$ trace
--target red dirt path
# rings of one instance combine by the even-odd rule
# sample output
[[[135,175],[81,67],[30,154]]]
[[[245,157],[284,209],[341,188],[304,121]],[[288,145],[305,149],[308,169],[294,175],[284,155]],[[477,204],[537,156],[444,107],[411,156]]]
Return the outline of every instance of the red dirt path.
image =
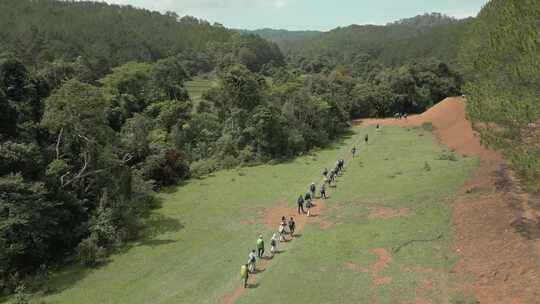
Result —
[[[420,115],[411,116],[408,120],[386,119],[370,119],[354,121],[357,125],[368,124],[394,125],[405,127],[418,126],[430,122],[435,128],[435,133],[441,142],[458,152],[467,155],[475,155],[481,157],[481,164],[470,179],[463,186],[460,194],[453,206],[453,220],[456,231],[456,251],[462,257],[453,271],[477,278],[471,284],[464,283],[463,289],[474,293],[480,303],[531,304],[540,303],[540,215],[540,210],[530,206],[539,206],[538,198],[523,192],[514,173],[508,169],[502,157],[498,154],[483,147],[465,115],[465,101],[460,98],[448,98]]]

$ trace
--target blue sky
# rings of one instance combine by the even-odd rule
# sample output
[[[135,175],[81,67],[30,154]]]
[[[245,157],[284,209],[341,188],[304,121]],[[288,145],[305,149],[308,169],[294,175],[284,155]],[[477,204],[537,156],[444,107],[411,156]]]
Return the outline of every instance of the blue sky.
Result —
[[[429,12],[438,12],[460,18],[475,16],[488,0],[105,0],[109,3],[126,4],[163,12],[168,11],[175,11],[179,16],[190,15],[205,19],[211,22],[219,22],[227,27],[247,29],[269,28],[295,30],[328,30],[340,26],[346,26],[352,24],[381,24]]]

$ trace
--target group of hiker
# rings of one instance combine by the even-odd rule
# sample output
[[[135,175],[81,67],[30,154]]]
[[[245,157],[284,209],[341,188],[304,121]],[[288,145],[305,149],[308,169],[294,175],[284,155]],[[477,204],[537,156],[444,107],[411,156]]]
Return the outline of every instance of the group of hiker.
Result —
[[[270,258],[273,258],[280,242],[284,242],[292,240],[295,236],[296,223],[293,217],[287,218],[282,216],[277,233],[273,233],[270,243]],[[257,259],[264,258],[265,248],[265,243],[262,235],[260,235],[256,242],[256,248],[249,253],[248,259],[248,263],[241,266],[240,274],[245,289],[248,287],[248,281],[250,274],[255,273]],[[336,187],[336,178],[342,175],[345,168],[345,159],[339,159],[333,169],[324,168],[322,172],[323,178],[323,182],[320,187],[319,192],[319,198],[324,199],[328,198],[326,191],[327,187]],[[315,182],[310,184],[306,193],[298,196],[297,203],[297,210],[298,214],[304,214],[309,218],[311,215],[311,208],[315,206],[312,201],[316,198],[316,193],[317,187]],[[352,158],[356,157],[358,151],[356,147],[351,148]],[[369,140],[367,133],[364,138],[366,145]]]
[[[277,251],[278,245],[280,242],[284,242],[292,240],[294,238],[295,234],[296,223],[293,217],[290,217],[288,221],[285,216],[283,216],[279,226],[278,233],[273,233],[273,234],[270,240],[270,258],[273,258]],[[257,259],[261,259],[264,257],[265,249],[265,244],[262,233],[256,241],[256,249],[257,250],[253,249],[248,256],[248,263],[241,266],[240,274],[245,288],[247,288],[248,284],[249,275],[256,272],[256,265]],[[291,239],[287,239],[287,235],[289,235]]]
[[[402,120],[400,119],[407,119],[408,117],[408,113],[405,112],[401,113],[403,112],[399,112],[394,114],[394,118]]]

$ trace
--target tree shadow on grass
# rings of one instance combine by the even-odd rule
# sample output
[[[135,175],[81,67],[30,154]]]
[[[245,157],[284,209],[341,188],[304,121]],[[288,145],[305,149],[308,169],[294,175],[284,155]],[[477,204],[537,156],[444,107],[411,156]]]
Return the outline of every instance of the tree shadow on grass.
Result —
[[[109,264],[113,255],[119,255],[124,254],[133,248],[141,246],[148,246],[153,248],[159,246],[168,245],[177,242],[177,240],[171,239],[160,239],[159,237],[164,234],[177,232],[185,228],[178,219],[169,217],[156,213],[151,213],[143,222],[143,227],[139,234],[139,238],[133,241],[123,245],[111,252],[111,256],[102,260],[93,267],[86,267],[76,262],[63,266],[52,274],[48,281],[43,288],[42,292],[46,295],[51,295],[59,293],[72,287],[79,281],[83,279],[91,273]],[[70,259],[74,260],[74,256]]]

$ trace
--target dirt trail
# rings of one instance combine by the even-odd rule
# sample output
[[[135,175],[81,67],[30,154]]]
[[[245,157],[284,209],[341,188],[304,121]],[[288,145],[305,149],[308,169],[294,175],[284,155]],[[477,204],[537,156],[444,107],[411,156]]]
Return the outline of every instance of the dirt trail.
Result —
[[[296,225],[295,235],[300,235],[309,221],[318,225],[325,230],[334,224],[326,222],[319,217],[325,206],[325,199],[316,199],[312,201],[314,205],[311,209],[311,218],[298,213],[296,208],[290,208],[286,202],[277,207],[268,209],[261,220],[264,225],[269,229],[277,232],[281,217],[284,216],[288,219],[294,217]],[[233,292],[226,294],[220,298],[219,303],[228,304],[234,304],[243,294],[246,289],[239,285]],[[271,263],[272,259],[260,259],[257,265],[259,272],[265,271]],[[294,240],[278,244],[278,251],[285,249],[294,243]],[[250,275],[248,282],[249,286],[257,286],[257,275]],[[347,156],[343,158],[347,164],[353,159],[346,149]],[[327,187],[327,193],[331,194],[331,193],[335,188],[331,187]],[[325,181],[321,179],[317,184],[317,188]],[[358,146],[361,141],[359,138],[358,142],[353,143],[354,146]],[[338,180],[344,177],[338,176]],[[345,168],[345,176],[347,170]]]
[[[264,215],[261,222],[269,229],[277,232],[281,217],[284,216],[288,219],[293,216],[296,224],[295,235],[297,236],[301,234],[309,220],[318,221],[319,216],[324,208],[324,200],[320,199],[313,200],[314,207],[311,210],[311,217],[297,213],[297,209],[293,208],[287,207],[286,203],[281,206],[269,209]],[[257,286],[257,274],[266,270],[270,264],[273,258],[268,257],[269,252],[267,252],[265,258],[257,260],[257,268],[258,272],[249,276],[248,283],[248,288],[252,286]],[[226,304],[233,304],[241,297],[245,290],[242,286],[238,286],[233,292],[225,295],[222,298],[219,302]],[[278,252],[274,258],[277,258],[281,252],[285,251],[294,241],[294,239],[278,243]]]
[[[393,125],[405,127],[418,126],[430,122],[435,128],[435,132],[441,142],[463,155],[475,155],[480,157],[481,163],[472,176],[463,186],[457,200],[453,205],[453,220],[456,231],[456,251],[462,257],[453,271],[474,276],[477,280],[463,287],[475,294],[480,303],[518,303],[529,304],[540,303],[540,199],[522,190],[515,174],[509,169],[500,155],[483,147],[465,115],[465,101],[460,98],[448,98],[420,115],[411,116],[408,120],[388,119],[375,119],[357,120],[356,124],[372,124]]]

